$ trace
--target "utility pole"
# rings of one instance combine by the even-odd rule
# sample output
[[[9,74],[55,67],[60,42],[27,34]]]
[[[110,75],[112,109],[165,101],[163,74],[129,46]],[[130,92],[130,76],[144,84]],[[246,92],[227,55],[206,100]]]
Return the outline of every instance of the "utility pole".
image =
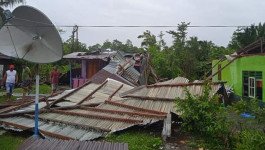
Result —
[[[71,52],[72,54],[75,50],[74,51],[75,47],[75,43],[79,44],[78,43],[78,27],[76,24],[73,28],[72,35],[72,43]],[[72,62],[70,59],[69,63],[70,71],[70,88],[72,89],[73,88],[72,83]],[[76,35],[76,39],[75,41],[75,37]]]

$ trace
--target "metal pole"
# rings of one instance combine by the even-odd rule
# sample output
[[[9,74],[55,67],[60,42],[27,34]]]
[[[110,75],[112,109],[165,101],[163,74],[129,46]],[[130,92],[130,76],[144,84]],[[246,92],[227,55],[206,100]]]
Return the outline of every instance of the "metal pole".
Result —
[[[72,83],[72,61],[70,59],[69,63],[70,69],[70,89],[72,89],[73,88]]]
[[[38,130],[38,111],[39,95],[39,64],[37,64],[36,71],[36,88],[35,103],[35,128],[33,138],[37,138],[39,137]]]

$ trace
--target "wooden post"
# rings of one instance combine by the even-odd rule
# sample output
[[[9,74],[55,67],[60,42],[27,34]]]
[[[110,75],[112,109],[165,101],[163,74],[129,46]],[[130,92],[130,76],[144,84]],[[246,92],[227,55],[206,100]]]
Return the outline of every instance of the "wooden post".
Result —
[[[162,133],[162,137],[163,141],[166,141],[167,138],[171,136],[171,113],[168,113],[166,118],[164,119],[164,123]]]

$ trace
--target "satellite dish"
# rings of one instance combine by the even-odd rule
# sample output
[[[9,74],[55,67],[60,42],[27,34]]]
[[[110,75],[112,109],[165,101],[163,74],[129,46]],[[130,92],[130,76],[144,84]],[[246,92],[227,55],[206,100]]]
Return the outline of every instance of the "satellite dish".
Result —
[[[35,107],[35,129],[33,137],[38,137],[38,114],[39,92],[39,63],[49,63],[57,61],[62,59],[62,41],[59,34],[57,30],[50,20],[41,12],[33,7],[27,6],[19,6],[11,14],[9,10],[0,10],[1,19],[0,30],[0,52],[6,55],[11,57],[23,59],[27,61],[33,62],[38,64],[36,71],[36,84]]]
[[[32,7],[28,6],[18,6],[12,13],[13,17],[7,17],[7,21],[4,25],[0,31],[0,49],[1,53],[11,57],[23,59],[31,62],[38,63],[48,63],[55,62],[61,59],[63,54],[62,51],[62,41],[59,34],[57,30],[50,20],[43,13],[36,9]]]

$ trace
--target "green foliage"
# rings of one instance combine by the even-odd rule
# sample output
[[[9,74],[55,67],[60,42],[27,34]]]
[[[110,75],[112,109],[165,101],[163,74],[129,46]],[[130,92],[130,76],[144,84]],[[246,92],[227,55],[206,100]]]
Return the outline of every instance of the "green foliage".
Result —
[[[187,40],[187,30],[189,23],[181,22],[183,23],[179,24],[177,30],[173,30],[166,32],[172,36],[173,40],[172,46],[167,46],[163,38],[164,35],[162,31],[158,36],[159,40],[157,40],[155,35],[153,35],[150,31],[146,31],[141,35],[138,36],[138,38],[143,39],[141,45],[144,49],[148,51],[151,57],[151,63],[152,63],[156,73],[160,78],[166,78],[170,79],[179,76],[183,76],[192,80],[198,79],[204,75],[211,67],[209,64],[213,59],[218,59],[225,56],[224,55],[233,53],[233,50],[222,47],[218,47],[210,41],[201,41],[196,37],[192,37]]]
[[[237,142],[236,147],[237,150],[264,150],[265,148],[265,134],[259,131],[255,130],[244,130],[246,131],[242,131],[239,137],[238,137],[240,141],[241,142]]]
[[[231,139],[230,132],[231,122],[228,121],[227,118],[228,113],[226,112],[226,108],[221,105],[218,101],[218,95],[210,96],[210,86],[205,83],[204,91],[203,95],[199,96],[192,96],[188,90],[186,90],[186,98],[183,100],[177,99],[176,106],[179,109],[176,111],[181,113],[180,117],[184,120],[182,124],[182,128],[186,131],[190,133],[194,134],[202,138],[209,144],[204,146],[208,147],[215,148],[227,148],[232,147],[230,140]]]
[[[250,27],[241,27],[236,30],[233,34],[232,40],[230,42],[228,46],[233,49],[237,50],[237,51],[246,46],[254,42],[260,38],[263,37],[265,37],[265,23],[259,23],[259,25],[252,24]]]
[[[111,42],[108,40],[105,41],[102,46],[100,44],[96,44],[88,47],[89,51],[102,50],[102,51],[113,50],[113,51],[116,50],[122,51],[130,53],[138,53],[143,52],[143,49],[137,47],[133,45],[131,40],[127,39],[125,43],[123,43],[120,41],[116,39]]]
[[[143,40],[141,44],[142,47],[147,50],[149,47],[153,47],[156,46],[157,41],[156,40],[156,36],[152,34],[151,33],[149,30],[146,30],[143,34],[138,36],[138,38],[144,39]]]
[[[158,149],[161,145],[162,147],[162,140],[158,137],[155,136],[154,133],[146,131],[140,130],[136,131],[132,130],[134,131],[127,131],[123,133],[118,134],[120,133],[111,134],[105,139],[106,141],[117,142],[121,142],[128,143],[129,147],[130,150],[149,150]]]
[[[261,101],[257,99],[252,99],[248,101],[241,100],[235,103],[233,103],[233,109],[237,114],[238,112],[238,114],[247,112],[250,113],[256,117],[259,123],[265,123],[265,108],[262,108],[260,107]]]
[[[52,89],[50,85],[42,84],[44,85],[40,85],[39,88],[39,93],[42,94],[50,94]],[[23,89],[21,88],[16,88],[15,90],[14,88],[14,93],[23,93]],[[35,86],[31,87],[34,89],[29,93],[34,94],[35,94],[36,90],[35,92]]]

